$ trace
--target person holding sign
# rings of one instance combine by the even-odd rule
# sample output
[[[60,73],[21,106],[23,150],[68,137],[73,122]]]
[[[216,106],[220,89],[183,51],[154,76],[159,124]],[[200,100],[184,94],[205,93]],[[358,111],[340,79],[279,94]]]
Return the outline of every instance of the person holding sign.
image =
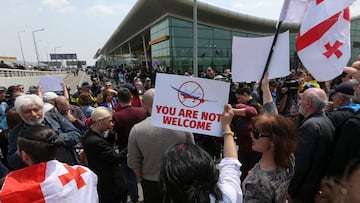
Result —
[[[277,114],[277,110],[272,98],[269,87],[269,82],[266,74],[262,82],[263,99],[264,103],[263,108],[265,113],[259,115],[254,118],[253,125],[253,130],[251,135],[252,143],[252,149],[257,152],[261,153],[260,161],[253,167],[243,183],[244,202],[286,202],[288,188],[291,180],[294,174],[294,166],[295,162],[293,153],[296,147],[296,126],[290,119]]]
[[[164,155],[162,159],[160,173],[160,183],[164,197],[165,202],[179,203],[186,202],[223,202],[242,203],[242,192],[240,186],[240,169],[241,163],[238,161],[237,148],[233,138],[234,134],[231,130],[230,126],[234,113],[232,106],[227,104],[224,108],[224,112],[221,117],[221,121],[223,130],[224,144],[224,157],[219,164],[220,170],[220,174],[218,178],[215,164],[211,156],[200,147],[194,144],[177,144],[169,148]]]

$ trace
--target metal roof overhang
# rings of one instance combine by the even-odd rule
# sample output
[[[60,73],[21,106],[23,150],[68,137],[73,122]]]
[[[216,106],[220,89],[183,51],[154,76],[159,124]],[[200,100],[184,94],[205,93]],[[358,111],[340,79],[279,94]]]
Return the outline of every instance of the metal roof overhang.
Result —
[[[94,58],[97,58],[101,55],[109,55],[122,45],[143,32],[159,20],[166,16],[173,16],[189,20],[193,20],[193,0],[138,0],[137,2],[109,39],[101,49],[97,51]],[[240,31],[254,33],[272,34],[275,32],[275,28],[277,21],[261,18],[239,13],[221,8],[198,0],[197,6],[198,8],[198,23],[231,30],[236,31]],[[297,24],[283,24],[283,30],[290,29],[290,32],[297,32],[299,25]]]

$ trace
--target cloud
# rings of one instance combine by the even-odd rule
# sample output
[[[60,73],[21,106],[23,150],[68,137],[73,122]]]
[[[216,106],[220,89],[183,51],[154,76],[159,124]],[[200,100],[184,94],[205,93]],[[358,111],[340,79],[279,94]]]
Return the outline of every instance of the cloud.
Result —
[[[76,8],[70,4],[69,0],[42,0],[41,4],[43,8],[47,9],[54,10],[64,13],[72,12],[72,11],[76,10]]]
[[[355,2],[350,8],[350,15],[353,16],[351,17],[358,16],[360,12],[360,6],[358,2]]]
[[[120,4],[110,5],[106,5],[100,2],[88,8],[87,11],[90,15],[103,16],[114,16],[122,13],[124,14],[128,12],[131,9],[132,5],[122,3]]]

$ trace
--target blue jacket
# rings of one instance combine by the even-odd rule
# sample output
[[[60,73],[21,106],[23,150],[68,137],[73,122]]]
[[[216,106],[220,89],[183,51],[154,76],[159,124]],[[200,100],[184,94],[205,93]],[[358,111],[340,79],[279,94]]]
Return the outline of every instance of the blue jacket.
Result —
[[[64,142],[66,144],[59,151],[56,158],[61,162],[67,163],[71,165],[79,164],[78,156],[75,150],[74,146],[79,143],[80,139],[80,132],[77,128],[72,125],[70,121],[69,121],[58,112],[50,111],[45,114],[44,118],[43,125],[49,126],[53,128]],[[17,149],[17,141],[18,137],[23,129],[24,129],[30,126],[23,121],[17,125],[10,133],[8,144],[8,158],[7,156],[9,167],[15,170],[22,168],[27,165],[20,159],[22,158],[18,156]]]

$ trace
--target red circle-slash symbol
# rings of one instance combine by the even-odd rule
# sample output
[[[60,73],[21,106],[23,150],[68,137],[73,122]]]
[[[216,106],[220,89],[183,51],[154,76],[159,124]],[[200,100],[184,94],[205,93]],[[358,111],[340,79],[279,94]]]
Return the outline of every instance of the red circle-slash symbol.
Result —
[[[204,98],[204,91],[201,85],[198,83],[194,81],[188,81],[184,83],[179,87],[178,96],[178,98],[181,104],[187,107],[192,108],[196,107],[205,101]]]

